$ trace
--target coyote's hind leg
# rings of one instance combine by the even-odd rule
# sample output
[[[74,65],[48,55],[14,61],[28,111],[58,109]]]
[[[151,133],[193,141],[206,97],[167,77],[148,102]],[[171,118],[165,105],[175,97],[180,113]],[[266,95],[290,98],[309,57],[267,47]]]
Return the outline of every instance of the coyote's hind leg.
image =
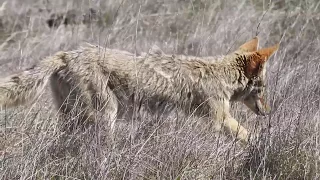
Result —
[[[71,76],[66,70],[62,70],[57,73],[52,75],[50,81],[54,101],[57,108],[59,112],[61,112],[65,119],[72,119],[73,122],[64,122],[69,124],[68,125],[67,129],[71,130],[78,127],[78,126],[82,127],[87,124],[93,121],[93,112],[94,110],[91,105],[91,99],[88,99],[88,95],[82,90],[74,80],[67,76]]]
[[[108,122],[108,125],[110,129],[110,134],[113,135],[115,130],[115,122],[117,118],[118,108],[118,101],[116,96],[112,90],[106,85],[104,86],[100,86],[99,89],[95,89],[95,97],[97,97],[93,99],[93,104],[95,109],[104,113]],[[99,88],[97,86],[93,87],[95,88]]]
[[[82,74],[76,74],[69,72],[65,69],[58,72],[51,77],[51,86],[56,106],[59,108],[59,111],[73,119],[76,116],[78,123],[76,124],[81,126],[85,125],[90,124],[94,121],[99,112],[103,112],[107,117],[111,133],[113,133],[115,126],[115,122],[118,109],[118,104],[117,99],[115,95],[110,88],[106,85],[108,81],[104,77],[100,72],[95,72],[96,74],[87,75],[83,76]]]

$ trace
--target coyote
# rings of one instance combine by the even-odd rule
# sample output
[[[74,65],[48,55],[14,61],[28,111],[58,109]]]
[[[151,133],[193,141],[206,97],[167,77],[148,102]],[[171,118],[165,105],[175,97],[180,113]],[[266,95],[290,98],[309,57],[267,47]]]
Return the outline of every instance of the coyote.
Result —
[[[102,112],[109,117],[111,129],[114,129],[116,117],[121,106],[126,103],[143,104],[158,104],[164,102],[174,104],[184,112],[206,115],[227,132],[233,134],[236,138],[245,143],[249,140],[248,131],[229,114],[230,102],[235,101],[241,101],[257,115],[266,115],[270,111],[265,99],[265,83],[266,63],[269,57],[279,48],[279,44],[266,48],[258,49],[258,38],[256,37],[241,46],[234,52],[227,55],[216,57],[195,57],[180,55],[169,55],[164,53],[159,49],[153,48],[147,53],[137,56],[129,52],[99,47],[89,44],[82,46],[77,50],[65,52],[59,52],[52,56],[44,59],[34,67],[22,72],[0,80],[0,108],[8,108],[35,101],[44,89],[47,83],[50,82],[53,96],[57,107],[62,114],[68,114],[75,108],[80,108],[81,116],[86,119],[93,118],[93,113]]]

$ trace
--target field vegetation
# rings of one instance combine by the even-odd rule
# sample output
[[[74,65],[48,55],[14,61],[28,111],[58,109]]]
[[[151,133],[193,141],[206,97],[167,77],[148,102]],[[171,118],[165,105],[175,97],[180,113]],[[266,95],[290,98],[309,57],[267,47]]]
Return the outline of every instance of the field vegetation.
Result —
[[[86,129],[78,129],[68,134],[62,128],[68,122],[59,120],[59,116],[52,103],[49,88],[34,105],[12,109],[4,109],[0,111],[0,179],[176,179],[320,179],[320,170],[319,165],[320,149],[319,145],[320,95],[320,0],[273,0],[115,0],[0,0],[1,5],[0,12],[0,78],[33,66],[43,58],[61,50],[65,51],[75,49],[85,42],[91,43],[110,48],[116,48],[139,54],[147,51],[154,45],[159,46],[165,53],[201,56],[223,55],[231,52],[244,42],[256,36],[260,37],[260,46],[265,47],[280,42],[280,49],[270,60],[268,66],[268,100],[272,108],[271,114],[266,117],[256,116],[241,104],[234,104],[232,113],[246,127],[259,135],[259,140],[251,143],[245,147],[240,146],[233,139],[213,130],[198,117],[186,116],[177,110],[151,115],[141,111],[137,117],[118,120],[114,139],[109,137],[105,119],[97,117],[96,125]]]

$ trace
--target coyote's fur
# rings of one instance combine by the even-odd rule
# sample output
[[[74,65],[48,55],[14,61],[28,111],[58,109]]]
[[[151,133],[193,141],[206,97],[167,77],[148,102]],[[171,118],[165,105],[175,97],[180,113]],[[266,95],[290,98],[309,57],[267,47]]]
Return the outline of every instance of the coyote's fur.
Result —
[[[109,117],[112,129],[123,98],[128,102],[132,102],[140,104],[154,104],[168,102],[189,113],[199,112],[205,114],[245,143],[248,139],[248,132],[229,114],[230,102],[235,101],[241,101],[258,115],[266,115],[268,110],[264,96],[265,84],[266,60],[278,49],[279,45],[258,50],[258,38],[256,37],[241,46],[233,53],[218,57],[195,57],[178,55],[178,56],[165,54],[159,49],[137,56],[128,52],[89,45],[82,47],[78,50],[66,52],[60,52],[42,61],[36,66],[21,73],[0,80],[0,108],[12,107],[33,101],[40,95],[48,81],[50,82],[56,104],[60,111],[67,115],[76,105],[87,110],[82,111],[82,116],[88,119],[92,118],[94,112],[103,110]]]

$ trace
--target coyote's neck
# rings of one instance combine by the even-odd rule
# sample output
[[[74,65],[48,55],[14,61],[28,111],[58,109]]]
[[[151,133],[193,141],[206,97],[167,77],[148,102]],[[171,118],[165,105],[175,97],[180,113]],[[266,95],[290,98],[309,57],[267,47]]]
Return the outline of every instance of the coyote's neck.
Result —
[[[211,96],[217,96],[231,100],[237,100],[242,95],[242,91],[244,91],[246,86],[248,82],[248,79],[245,75],[244,71],[245,67],[245,63],[237,58],[237,56],[233,55],[222,56],[214,57],[197,57],[189,56],[180,55],[173,57],[173,61],[175,61],[177,66],[181,67],[180,71],[185,75],[187,75],[191,81],[193,85],[190,86],[202,86],[212,92]],[[217,95],[218,92],[224,92],[222,93]],[[162,61],[164,57],[162,56]]]
[[[248,82],[248,78],[245,75],[245,63],[234,56],[232,55],[227,55],[229,56],[219,57],[218,61],[213,61],[209,62],[210,66],[212,69],[213,74],[212,75],[214,80],[217,76],[219,78],[214,81],[219,81],[224,88],[224,92],[228,99],[233,100],[238,100],[242,95],[246,87]]]
[[[231,97],[231,100],[236,101],[241,99],[246,93],[245,90],[246,92],[247,85],[249,81],[248,77],[247,77],[245,72],[246,66],[246,64],[243,59],[234,57],[233,57],[229,60],[230,62],[228,70],[229,69],[230,69],[229,78],[229,82],[233,87],[233,93]]]

